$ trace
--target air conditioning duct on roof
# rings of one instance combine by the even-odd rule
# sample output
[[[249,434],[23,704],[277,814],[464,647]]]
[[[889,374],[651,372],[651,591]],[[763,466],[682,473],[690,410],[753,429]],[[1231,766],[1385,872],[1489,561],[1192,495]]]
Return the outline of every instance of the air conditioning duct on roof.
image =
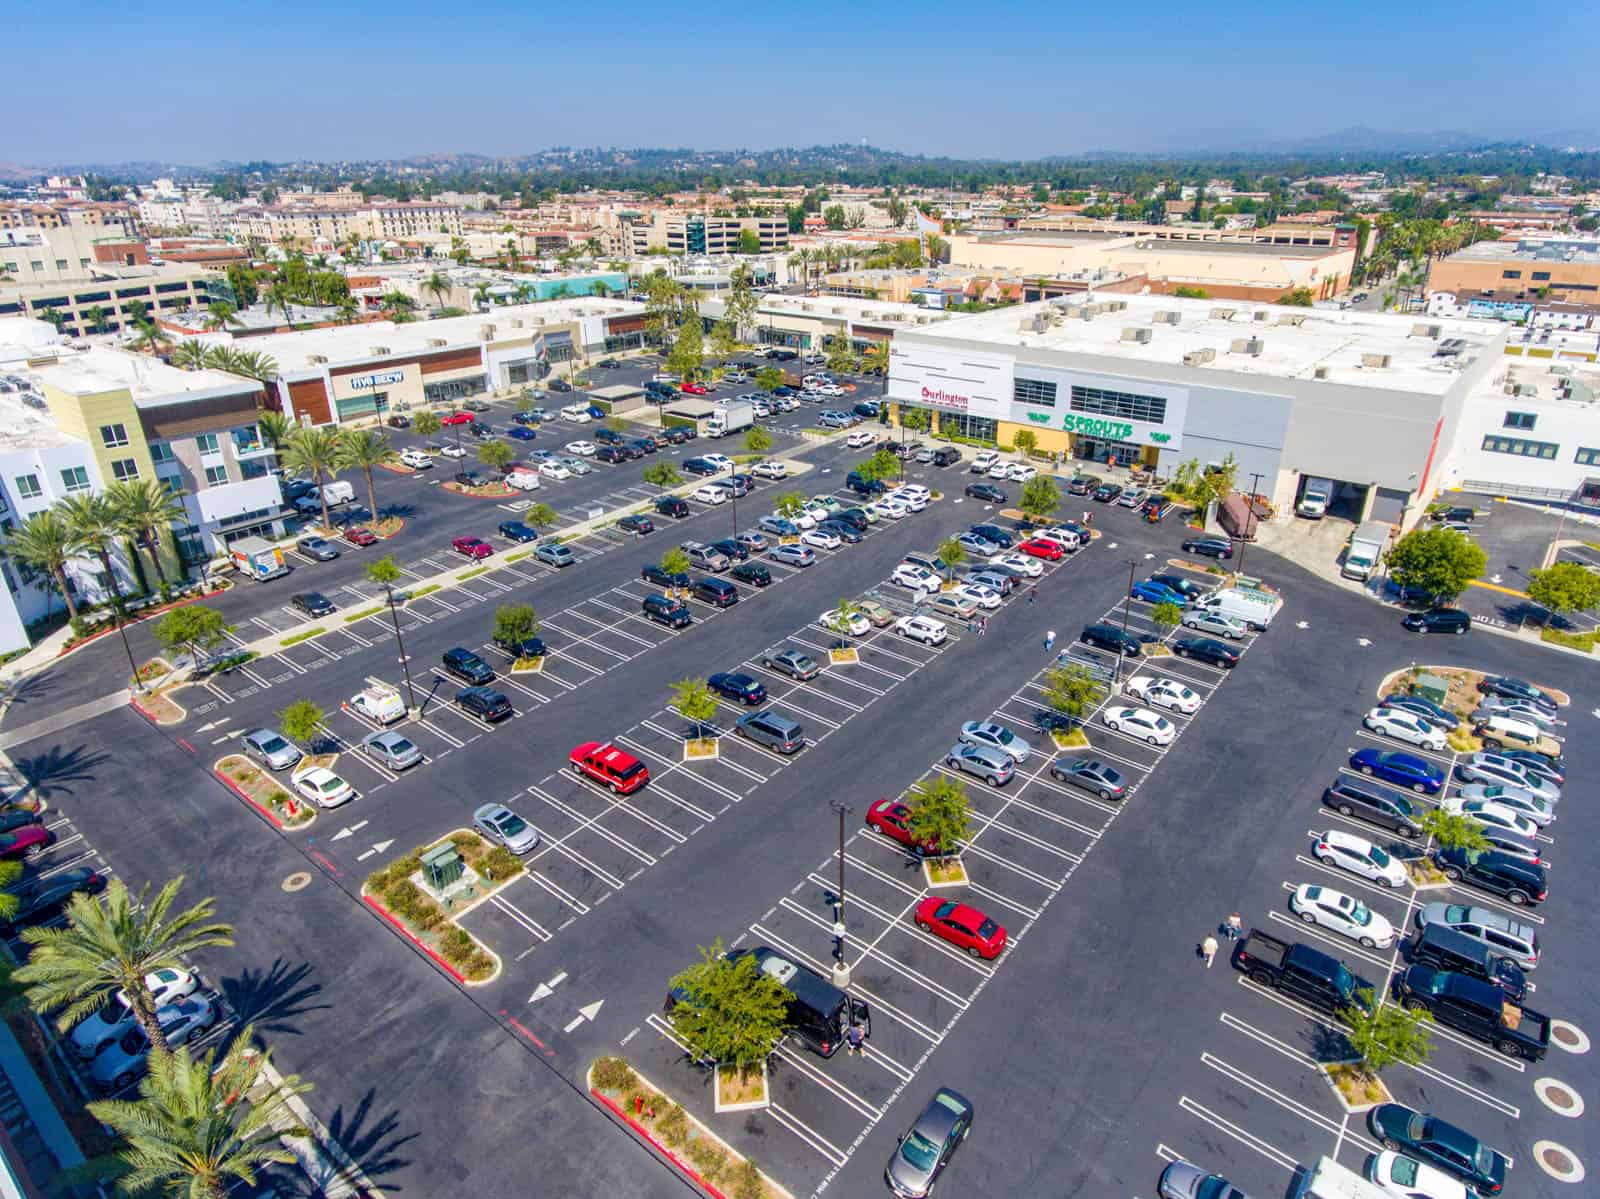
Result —
[[[1209,314],[1209,318],[1224,321],[1231,321],[1236,314],[1237,310],[1233,308],[1223,307],[1215,307],[1210,310]]]
[[[388,356],[391,352],[390,347],[379,345],[369,347],[369,354],[375,357]]]
[[[1364,368],[1373,369],[1385,369],[1391,366],[1392,356],[1388,354],[1374,353],[1362,353],[1361,364]]]
[[[1271,313],[1264,309],[1259,309],[1254,311],[1253,315],[1253,319],[1258,322],[1265,322],[1269,321],[1271,317]]]
[[[484,324],[479,327],[478,333],[480,340],[491,340],[495,337],[497,330],[496,326],[492,324]]]
[[[1153,323],[1163,323],[1176,326],[1181,323],[1181,312],[1173,310],[1162,310],[1154,313],[1152,320]]]
[[[1120,340],[1126,342],[1133,342],[1143,344],[1148,344],[1152,341],[1153,329],[1142,327],[1125,327],[1122,331]]]
[[[1275,323],[1279,326],[1299,327],[1302,326],[1306,318],[1304,314],[1285,314],[1279,316]]]
[[[328,363],[329,359],[326,355],[318,354],[309,354],[306,360],[309,365],[322,365]]]
[[[1438,339],[1444,330],[1440,324],[1418,323],[1413,325],[1410,335],[1432,339]]]
[[[1328,377],[1329,368],[1325,365],[1318,365],[1314,367],[1313,374],[1315,379],[1324,380]]]
[[[428,338],[425,343],[429,348],[442,348],[447,344],[446,340],[441,338]]]
[[[1264,351],[1264,342],[1258,338],[1235,339],[1230,345],[1230,353],[1241,353],[1253,356],[1258,356]]]
[[[1187,366],[1197,366],[1214,362],[1216,355],[1216,350],[1212,347],[1187,353],[1182,357],[1183,364]]]

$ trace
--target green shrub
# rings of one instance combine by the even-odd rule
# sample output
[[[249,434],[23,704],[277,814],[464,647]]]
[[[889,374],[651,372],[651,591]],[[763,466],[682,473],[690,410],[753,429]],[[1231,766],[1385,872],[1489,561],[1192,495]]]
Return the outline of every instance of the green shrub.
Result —
[[[463,929],[452,926],[440,936],[440,950],[451,963],[460,967],[465,967],[470,963],[476,951],[476,946],[470,935]]]
[[[479,873],[491,882],[498,882],[510,877],[522,870],[522,864],[519,858],[503,846],[496,846],[487,853],[478,864]]]
[[[468,832],[454,832],[449,837],[449,841],[464,858],[471,851],[475,851],[483,847],[483,841],[476,834]]]
[[[710,1139],[698,1138],[690,1143],[687,1152],[704,1181],[716,1185],[726,1169],[727,1163],[724,1151]]]
[[[616,1056],[606,1056],[596,1060],[593,1069],[593,1083],[602,1089],[623,1091],[633,1089],[637,1082],[637,1077],[623,1058]]]
[[[437,905],[430,903],[424,903],[419,908],[410,918],[411,922],[421,931],[431,931],[445,922],[444,914]]]
[[[683,1109],[677,1103],[670,1103],[666,1111],[661,1115],[658,1125],[658,1132],[662,1140],[671,1147],[681,1147],[687,1139],[688,1129],[687,1117]]]
[[[408,878],[402,877],[390,884],[385,894],[391,910],[409,921],[428,906],[426,898],[418,887]]]
[[[731,1181],[732,1199],[764,1199],[764,1187],[760,1173],[754,1162],[745,1158],[732,1172]]]

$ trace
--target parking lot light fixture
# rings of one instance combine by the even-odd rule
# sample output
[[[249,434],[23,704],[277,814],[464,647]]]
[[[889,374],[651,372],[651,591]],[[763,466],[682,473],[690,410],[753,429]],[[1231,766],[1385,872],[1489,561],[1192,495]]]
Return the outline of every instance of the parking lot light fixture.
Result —
[[[842,989],[848,987],[851,980],[850,969],[846,959],[846,937],[845,914],[844,858],[846,818],[854,809],[838,800],[829,800],[829,806],[839,817],[838,864],[838,886],[836,894],[836,917],[833,930],[836,942],[836,954],[832,974],[833,984]]]
[[[1127,563],[1129,567],[1129,581],[1127,590],[1124,595],[1123,604],[1122,632],[1124,636],[1124,645],[1128,632],[1129,613],[1131,606],[1135,574],[1138,564],[1137,560],[1129,559]],[[1113,690],[1120,690],[1123,659],[1126,657],[1125,649],[1119,647],[1116,663]]]

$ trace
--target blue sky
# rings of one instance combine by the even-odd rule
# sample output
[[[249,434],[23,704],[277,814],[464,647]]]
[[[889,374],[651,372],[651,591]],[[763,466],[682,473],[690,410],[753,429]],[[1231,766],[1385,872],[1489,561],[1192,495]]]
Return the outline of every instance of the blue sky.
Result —
[[[1331,7],[1277,3],[970,3],[748,4],[726,3],[439,3],[435,0],[279,0],[156,8],[90,0],[76,5],[25,5],[8,22],[1,161],[41,164],[75,161],[361,158],[452,151],[513,154],[554,145],[757,147],[859,141],[910,152],[987,157],[1033,157],[1092,149],[1165,150],[1311,137],[1352,126],[1408,131],[1456,130],[1498,137],[1600,128],[1600,73],[1593,69],[1594,32],[1582,4],[1361,0]]]

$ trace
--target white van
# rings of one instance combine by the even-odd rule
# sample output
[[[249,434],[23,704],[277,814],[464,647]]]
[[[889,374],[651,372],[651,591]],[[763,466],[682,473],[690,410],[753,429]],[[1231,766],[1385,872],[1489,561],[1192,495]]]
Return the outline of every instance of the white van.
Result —
[[[354,485],[348,481],[336,480],[324,485],[322,489],[323,498],[329,506],[334,506],[353,502],[355,497]]]
[[[587,423],[592,419],[589,413],[589,404],[585,402],[576,402],[560,409],[560,417],[575,423]]]
[[[534,469],[524,464],[518,464],[507,473],[504,480],[507,485],[515,489],[523,491],[535,491],[539,489],[541,484],[538,476]]]
[[[1213,593],[1197,602],[1194,607],[1196,611],[1219,614],[1243,621],[1255,631],[1265,630],[1283,604],[1281,597],[1265,592],[1232,588]]]

